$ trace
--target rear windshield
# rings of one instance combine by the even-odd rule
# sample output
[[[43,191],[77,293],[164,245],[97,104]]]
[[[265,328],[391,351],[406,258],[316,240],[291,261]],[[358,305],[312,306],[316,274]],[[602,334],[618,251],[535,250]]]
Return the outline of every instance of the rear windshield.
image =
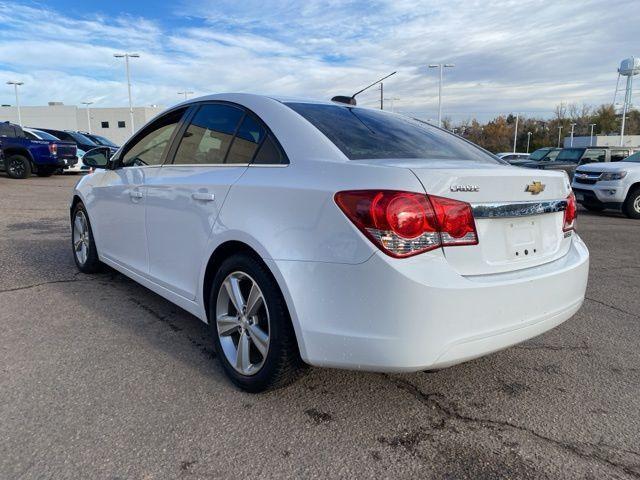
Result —
[[[499,161],[479,148],[453,135],[422,122],[405,117],[376,110],[325,104],[295,103],[285,103],[311,123],[341,150],[350,160],[373,159],[405,159],[410,158],[471,160],[489,163],[499,163]]]
[[[105,137],[97,135],[91,135],[90,139],[97,143],[101,145],[114,147],[118,147],[116,144]]]
[[[557,157],[557,160],[561,160],[578,161],[582,156],[585,150],[580,148],[576,149],[572,148],[568,148],[560,151]]]

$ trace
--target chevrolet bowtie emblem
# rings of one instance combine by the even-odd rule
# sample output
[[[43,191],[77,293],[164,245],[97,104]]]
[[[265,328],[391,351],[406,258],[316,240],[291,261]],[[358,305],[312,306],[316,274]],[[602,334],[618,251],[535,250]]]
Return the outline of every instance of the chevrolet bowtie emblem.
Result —
[[[526,186],[525,191],[525,192],[529,192],[534,195],[536,195],[540,193],[545,190],[545,185],[543,184],[539,181],[534,181],[533,183]]]

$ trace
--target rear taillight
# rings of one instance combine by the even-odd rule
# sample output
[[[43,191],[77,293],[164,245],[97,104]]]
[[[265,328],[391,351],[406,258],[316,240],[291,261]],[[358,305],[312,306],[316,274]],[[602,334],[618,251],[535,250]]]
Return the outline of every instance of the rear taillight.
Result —
[[[563,231],[569,231],[575,229],[575,222],[577,215],[577,205],[575,196],[572,191],[567,198],[567,206],[564,212],[564,216]]]
[[[56,156],[57,154],[58,147],[57,144],[53,143],[50,143],[48,147],[49,147],[50,154],[53,156]]]
[[[340,192],[335,195],[336,203],[357,228],[385,253],[394,257],[408,257],[444,246],[473,245],[479,243],[470,204],[452,199],[409,192],[385,190],[359,190]]]

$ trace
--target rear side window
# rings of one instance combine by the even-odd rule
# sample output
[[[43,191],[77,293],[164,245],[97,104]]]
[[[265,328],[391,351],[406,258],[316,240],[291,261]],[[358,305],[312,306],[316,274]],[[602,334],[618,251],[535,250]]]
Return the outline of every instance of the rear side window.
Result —
[[[341,150],[350,160],[371,159],[403,159],[410,158],[471,160],[489,163],[500,163],[491,156],[475,146],[444,131],[416,120],[375,110],[327,104],[293,103],[285,103],[311,123]]]
[[[629,155],[629,151],[627,150],[611,150],[611,162],[621,161],[628,157]]]
[[[582,158],[581,163],[585,164],[588,163],[598,162],[602,162],[606,161],[606,151],[598,149],[587,149],[587,150]]]
[[[254,159],[253,164],[263,165],[274,164],[286,164],[288,161],[272,135],[269,134],[261,146]]]
[[[238,130],[227,157],[226,163],[245,164],[250,163],[260,143],[265,136],[265,130],[259,125],[257,121],[249,115],[246,115]]]
[[[218,104],[205,104],[199,108],[185,132],[175,155],[174,164],[220,164],[225,163],[225,159],[235,133],[244,114],[242,110],[233,106]]]

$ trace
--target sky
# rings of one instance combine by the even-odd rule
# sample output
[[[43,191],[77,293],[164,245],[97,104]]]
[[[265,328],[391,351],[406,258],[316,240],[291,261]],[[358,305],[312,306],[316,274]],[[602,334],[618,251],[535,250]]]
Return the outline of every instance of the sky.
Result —
[[[548,117],[559,102],[596,105],[612,102],[620,60],[640,52],[637,30],[640,14],[637,0],[582,1],[406,0],[339,1],[333,0],[175,0],[171,2],[62,0],[45,2],[0,0],[0,104],[15,104],[14,92],[5,80],[20,80],[22,105],[45,105],[51,100],[71,105],[93,100],[95,106],[125,106],[128,100],[123,60],[112,57],[115,52],[136,52],[141,56],[131,61],[133,103],[138,106],[155,104],[169,106],[181,100],[178,91],[193,91],[195,96],[223,92],[243,92],[326,99],[338,94],[349,95],[390,72],[398,73],[384,82],[385,107],[426,119],[437,117],[438,73],[428,63],[453,63],[456,67],[445,69],[443,112],[455,121],[475,117],[483,120],[499,114],[518,113],[529,116]],[[358,96],[359,105],[379,106],[379,90],[373,89]]]

